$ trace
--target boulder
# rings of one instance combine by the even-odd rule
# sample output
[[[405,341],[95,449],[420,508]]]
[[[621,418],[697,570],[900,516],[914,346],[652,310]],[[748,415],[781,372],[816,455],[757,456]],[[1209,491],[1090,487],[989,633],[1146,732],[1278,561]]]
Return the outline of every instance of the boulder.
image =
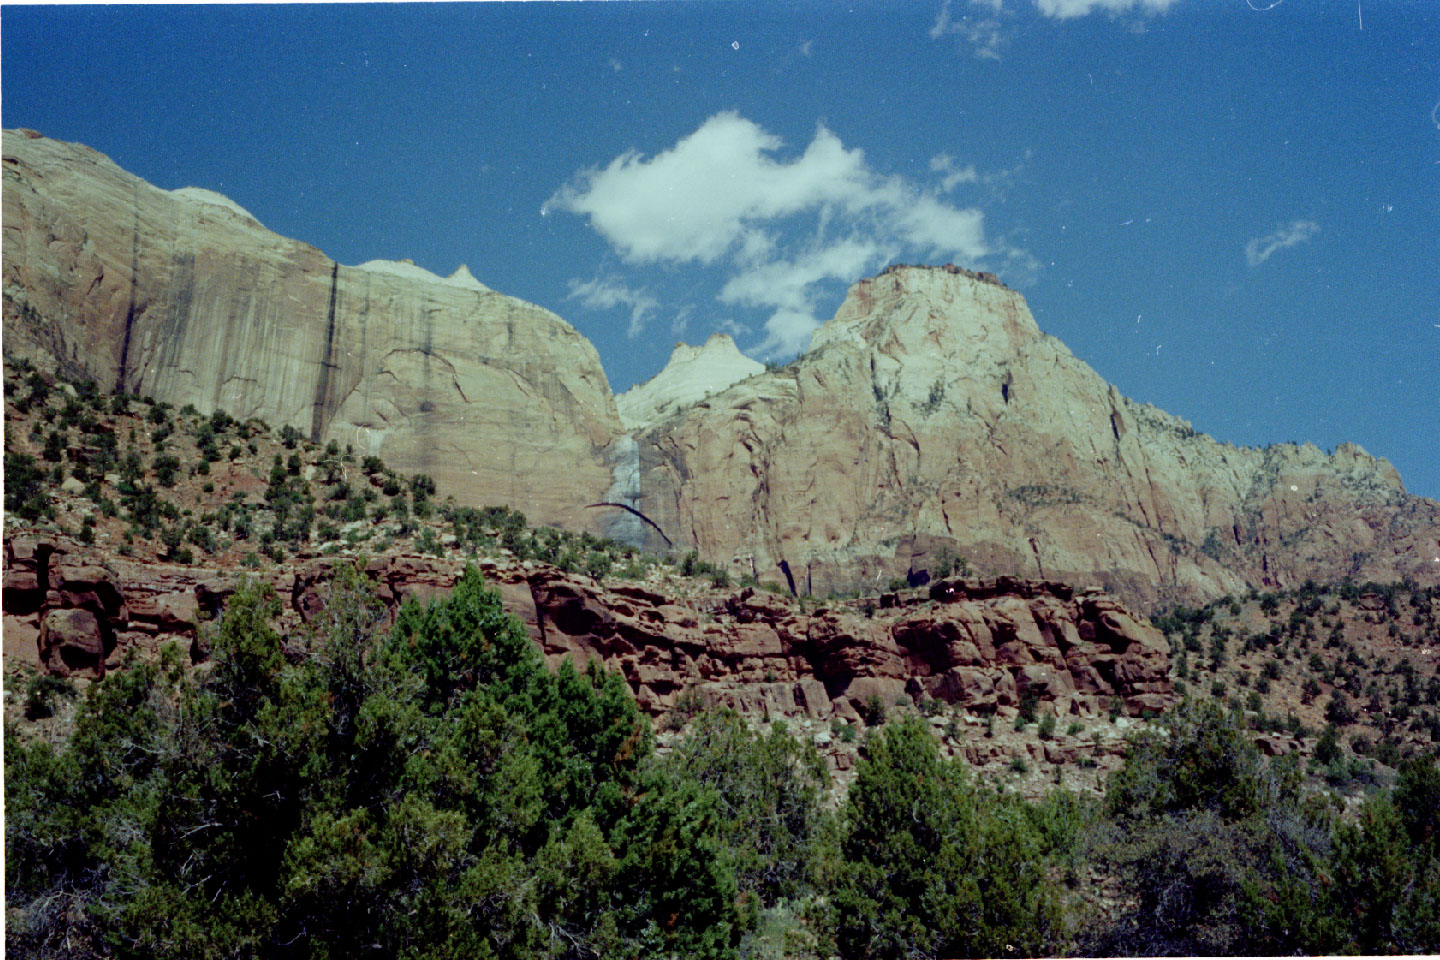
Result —
[[[104,676],[107,645],[100,621],[92,610],[85,609],[58,609],[48,611],[43,615],[38,639],[40,658],[48,672],[61,676],[77,676],[96,678]]]

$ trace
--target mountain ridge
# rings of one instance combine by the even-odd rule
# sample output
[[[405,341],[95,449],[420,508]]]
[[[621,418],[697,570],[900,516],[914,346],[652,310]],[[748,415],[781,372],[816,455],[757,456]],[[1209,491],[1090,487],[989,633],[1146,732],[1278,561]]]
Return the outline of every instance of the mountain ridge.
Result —
[[[717,358],[715,379],[662,373],[618,398],[612,394],[593,345],[555,314],[488,289],[463,268],[447,279],[402,260],[344,266],[309,245],[274,235],[243,211],[196,188],[165,192],[131,176],[90,148],[8,130],[4,137],[4,311],[6,355],[93,378],[102,386],[267,420],[434,477],[441,491],[468,503],[507,503],[539,523],[598,532],[664,553],[694,551],[733,572],[819,594],[873,588],[899,576],[921,578],[958,554],[986,573],[1049,578],[1108,589],[1141,606],[1208,599],[1248,587],[1285,588],[1308,579],[1440,579],[1440,503],[1408,494],[1393,466],[1348,443],[1328,455],[1311,446],[1234,447],[1198,433],[1185,420],[1127,398],[1037,325],[1023,298],[992,275],[959,268],[897,265],[853,285],[835,317],[815,332],[809,352],[772,372],[741,356],[727,336],[673,354],[681,365]],[[646,396],[653,394],[627,424],[622,409]]]

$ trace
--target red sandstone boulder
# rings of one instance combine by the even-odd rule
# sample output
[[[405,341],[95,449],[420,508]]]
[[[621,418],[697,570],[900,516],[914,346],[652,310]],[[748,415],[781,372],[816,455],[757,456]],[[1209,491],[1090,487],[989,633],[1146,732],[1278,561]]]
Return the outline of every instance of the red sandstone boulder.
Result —
[[[40,657],[48,672],[61,676],[81,676],[95,678],[103,676],[105,670],[106,644],[100,621],[92,611],[84,609],[48,610],[42,617],[38,642]]]

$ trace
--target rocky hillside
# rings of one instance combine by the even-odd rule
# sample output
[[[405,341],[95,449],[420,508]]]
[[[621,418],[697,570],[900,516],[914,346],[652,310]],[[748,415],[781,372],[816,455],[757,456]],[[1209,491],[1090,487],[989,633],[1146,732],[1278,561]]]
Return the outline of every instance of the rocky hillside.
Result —
[[[1321,585],[1311,582],[1286,592],[1248,592],[1195,608],[1179,607],[1156,619],[1174,650],[1172,673],[1178,693],[1222,700],[1245,712],[1263,751],[1272,755],[1300,752],[1318,761],[1312,768],[1336,786],[1373,776],[1367,758],[1393,767],[1401,757],[1432,752],[1440,741],[1440,590],[1410,583]]]
[[[1022,297],[988,276],[952,268],[899,267],[854,285],[836,316],[815,334],[810,351],[785,369],[752,377],[637,435],[637,504],[676,542],[697,545],[703,555],[814,594],[874,587],[896,576],[936,567],[944,550],[967,557],[980,569],[1104,586],[1138,604],[1153,605],[1315,580],[1413,578],[1427,584],[1440,582],[1440,503],[1408,495],[1392,466],[1347,443],[1329,455],[1311,445],[1238,448],[1199,434],[1183,420],[1125,398],[1057,340],[1040,332]]]
[[[277,236],[237,205],[207,190],[158,190],[87,147],[8,130],[4,136],[4,355],[95,380],[104,393],[118,390],[294,428],[312,442],[339,441],[363,455],[378,455],[407,473],[422,472],[473,502],[503,502],[552,522],[578,528],[586,523],[585,505],[600,500],[610,481],[602,453],[621,428],[595,348],[557,315],[486,288],[462,268],[451,278],[440,278],[408,262],[376,261],[353,267],[336,263],[312,246]]]
[[[347,446],[360,458],[377,454],[402,474],[424,474],[461,505],[506,504],[538,522],[596,534],[675,557],[692,550],[731,575],[814,596],[873,592],[899,576],[923,581],[964,556],[978,572],[1103,588],[1142,608],[1340,579],[1440,583],[1440,503],[1408,495],[1391,465],[1347,443],[1329,454],[1308,445],[1239,449],[1198,434],[1184,421],[1127,399],[1036,325],[1021,296],[989,276],[954,268],[899,267],[857,284],[804,356],[786,368],[764,373],[720,337],[700,348],[678,347],[672,368],[627,394],[618,409],[592,345],[554,314],[487,289],[463,270],[443,279],[404,261],[341,266],[310,246],[272,234],[236,205],[206,190],[157,190],[90,149],[22,131],[4,135],[4,314],[6,355],[119,391],[289,429],[311,443]]]
[[[788,718],[813,733],[844,785],[858,749],[855,732],[895,711],[927,713],[952,754],[1015,776],[1017,769],[1043,783],[1040,763],[1075,766],[1091,781],[1119,762],[1126,716],[1154,715],[1174,702],[1168,643],[1160,631],[1109,595],[1077,593],[1064,583],[1003,578],[951,578],[920,588],[821,602],[738,583],[692,554],[669,563],[613,541],[528,525],[524,516],[503,507],[476,509],[434,499],[428,477],[403,478],[378,459],[261,424],[135,398],[102,396],[90,383],[70,384],[20,364],[6,369],[6,515],[4,548],[3,629],[8,712],[45,727],[47,713],[64,712],[63,694],[139,659],[149,661],[176,646],[190,663],[205,664],[209,628],[244,578],[271,583],[282,602],[278,626],[300,650],[339,566],[360,564],[392,617],[402,601],[447,595],[468,563],[477,564],[550,663],[598,661],[623,676],[641,708],[668,730],[678,730],[702,708],[726,706],[757,720]],[[1043,713],[1065,722],[1044,741],[1019,732]]]

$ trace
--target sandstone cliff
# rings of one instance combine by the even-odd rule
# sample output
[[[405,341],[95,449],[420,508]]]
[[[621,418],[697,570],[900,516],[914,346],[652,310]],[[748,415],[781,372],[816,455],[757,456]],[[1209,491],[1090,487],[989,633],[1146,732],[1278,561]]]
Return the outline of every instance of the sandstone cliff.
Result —
[[[335,440],[362,455],[379,454],[400,470],[429,472],[442,490],[470,502],[509,503],[540,521],[578,527],[592,521],[585,505],[600,499],[611,481],[602,452],[621,431],[613,399],[593,345],[555,314],[484,287],[463,268],[446,280],[407,262],[376,261],[355,267],[335,263],[313,247],[277,236],[230,200],[205,190],[161,190],[127,173],[96,151],[23,131],[4,134],[3,262],[5,353],[133,393],[291,426],[316,441]]]
[[[1437,582],[1440,503],[1408,495],[1391,465],[1348,443],[1329,456],[1311,445],[1246,449],[1215,442],[1176,417],[1124,398],[1062,344],[1039,330],[1021,296],[990,277],[952,268],[901,267],[855,285],[835,317],[815,334],[810,351],[788,368],[747,379],[636,436],[634,504],[675,541],[762,578],[791,577],[800,590],[822,594],[881,584],[891,577],[932,566],[946,546],[988,571],[1099,584],[1139,604],[1212,597],[1244,589],[1340,578]]]
[[[1185,421],[1125,398],[1035,324],[1022,298],[987,275],[951,268],[896,268],[858,284],[804,357],[782,370],[764,373],[725,337],[677,350],[670,368],[615,403],[593,347],[560,317],[482,286],[464,268],[443,279],[402,260],[340,266],[312,247],[277,236],[224,196],[196,189],[160,191],[87,148],[16,131],[4,136],[4,318],[6,355],[204,411],[220,408],[384,457],[396,469],[428,472],[463,504],[511,504],[537,522],[597,531],[668,554],[696,549],[705,560],[814,594],[875,588],[895,576],[934,569],[944,549],[967,556],[979,571],[1103,586],[1136,605],[1211,598],[1250,587],[1287,587],[1311,578],[1440,581],[1440,503],[1408,495],[1391,465],[1347,443],[1330,455],[1311,446],[1241,449],[1198,435]]]

